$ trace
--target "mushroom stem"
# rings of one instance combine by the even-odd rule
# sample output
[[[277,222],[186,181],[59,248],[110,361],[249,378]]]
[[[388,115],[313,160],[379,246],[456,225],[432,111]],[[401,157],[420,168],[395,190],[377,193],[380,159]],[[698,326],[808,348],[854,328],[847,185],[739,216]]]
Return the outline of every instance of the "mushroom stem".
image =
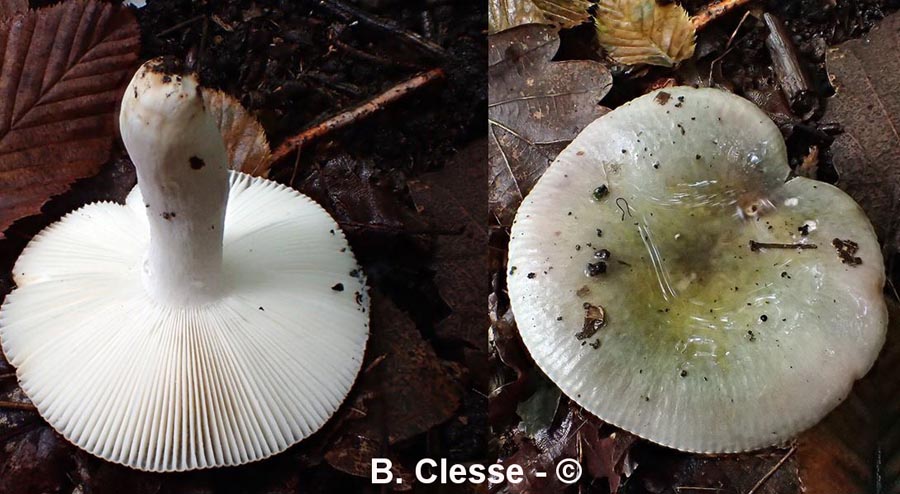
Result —
[[[223,226],[228,193],[227,156],[223,139],[215,123],[206,110],[196,75],[182,72],[177,65],[165,59],[154,59],[144,64],[133,78],[124,95],[120,116],[120,125],[122,138],[136,169],[139,187],[145,203],[150,231],[149,248],[141,268],[144,285],[152,297],[162,302],[180,306],[204,304],[212,300],[222,291],[221,280]]]

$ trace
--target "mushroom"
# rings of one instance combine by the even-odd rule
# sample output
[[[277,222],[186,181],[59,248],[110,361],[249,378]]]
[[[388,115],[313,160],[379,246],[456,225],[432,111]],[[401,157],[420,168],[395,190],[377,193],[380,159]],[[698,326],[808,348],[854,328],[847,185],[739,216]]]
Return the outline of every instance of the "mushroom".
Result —
[[[243,464],[281,452],[319,429],[344,401],[359,370],[368,334],[368,299],[364,277],[335,221],[311,199],[275,182],[228,170],[224,142],[205,107],[196,77],[163,58],[146,62],[134,76],[123,97],[120,118],[121,136],[137,170],[138,184],[124,204],[94,203],[73,212],[36,235],[14,265],[15,288],[0,309],[0,340],[5,355],[15,367],[22,388],[48,423],[74,444],[101,458],[141,470],[177,471]]]
[[[829,184],[790,175],[785,144],[777,127],[754,104],[724,91],[678,87],[659,90],[636,99],[593,122],[560,154],[520,206],[511,234],[508,284],[512,307],[523,340],[538,366],[574,401],[603,420],[656,443],[684,451],[710,453],[743,452],[779,443],[816,423],[847,396],[853,384],[870,369],[885,339],[887,313],[882,291],[885,277],[877,236],[862,210],[847,194]]]

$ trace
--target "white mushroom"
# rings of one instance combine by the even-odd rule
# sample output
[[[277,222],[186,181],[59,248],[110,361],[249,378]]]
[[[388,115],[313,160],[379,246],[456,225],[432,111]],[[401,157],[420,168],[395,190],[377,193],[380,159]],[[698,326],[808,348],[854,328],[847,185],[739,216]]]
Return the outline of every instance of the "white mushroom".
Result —
[[[853,383],[870,369],[884,341],[887,316],[883,295],[884,267],[877,239],[863,211],[849,196],[831,185],[799,177],[790,179],[783,136],[763,112],[747,101],[724,91],[678,87],[665,89],[640,97],[590,124],[559,156],[519,208],[509,248],[509,295],[521,335],[538,366],[573,400],[602,419],[655,442],[681,450],[697,452],[740,452],[779,443],[816,423],[847,396]]]
[[[180,73],[159,58],[147,63],[136,73],[123,98],[120,122],[122,137],[137,170],[138,184],[124,204],[96,203],[81,208],[36,235],[13,268],[17,287],[0,308],[0,339],[5,355],[16,368],[20,384],[44,418],[70,441],[99,457],[142,470],[174,471],[242,464],[278,453],[320,429],[346,397],[360,367],[368,334],[368,299],[364,278],[338,225],[320,206],[301,194],[270,181],[227,170],[223,139],[206,111],[195,75]]]

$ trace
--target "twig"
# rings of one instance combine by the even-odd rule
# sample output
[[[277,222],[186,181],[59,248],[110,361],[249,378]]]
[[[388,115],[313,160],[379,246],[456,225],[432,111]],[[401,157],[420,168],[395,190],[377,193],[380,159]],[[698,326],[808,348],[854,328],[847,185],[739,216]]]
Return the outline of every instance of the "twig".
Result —
[[[420,66],[401,61],[392,60],[358,49],[339,40],[334,40],[334,46],[340,49],[349,55],[361,60],[380,65],[399,67],[409,69],[420,69]]]
[[[37,408],[33,404],[29,403],[18,402],[6,401],[0,401],[0,409],[9,409],[25,411],[37,411]]]
[[[383,361],[384,361],[387,355],[388,354],[381,354],[372,361],[366,368],[363,372],[363,374],[366,374],[370,372],[376,367]]]
[[[337,221],[342,228],[349,229],[353,229],[367,231],[377,231],[393,233],[402,233],[412,235],[442,235],[449,236],[462,234],[464,230],[462,227],[455,229],[423,228],[405,228],[401,226],[397,226],[381,223],[363,223],[352,221]]]
[[[752,0],[718,0],[705,7],[692,17],[692,22],[696,30],[701,30],[708,24],[714,20],[730,12],[738,7],[750,2]]]
[[[795,451],[797,447],[793,446],[779,461],[779,462],[762,477],[746,494],[753,494],[775,473],[787,460]]]
[[[332,13],[337,15],[347,20],[354,18],[372,27],[387,33],[395,35],[400,39],[439,59],[446,59],[446,52],[441,46],[399,26],[395,22],[379,18],[367,13],[340,0],[320,0],[319,5]]]
[[[749,244],[751,251],[756,252],[762,249],[770,248],[775,249],[794,249],[794,248],[802,250],[809,249],[817,249],[817,244],[799,243],[790,244],[784,243],[768,243],[751,240]]]
[[[295,183],[298,173],[300,162],[302,148],[298,145],[296,150],[295,157],[291,178],[289,184],[293,185]]]
[[[819,102],[811,81],[801,62],[795,45],[789,33],[780,19],[773,14],[765,13],[762,18],[770,32],[765,42],[771,58],[774,71],[784,94],[792,110],[804,120],[808,119],[818,110]]]
[[[437,68],[417,75],[393,87],[358,106],[334,116],[302,131],[296,135],[288,138],[273,152],[273,162],[281,159],[307,143],[369,116],[384,108],[388,104],[398,100],[409,93],[433,81],[443,78],[445,74],[442,69]]]
[[[888,277],[887,280],[890,287],[895,298],[895,301],[900,301],[900,297],[891,277]]]
[[[746,20],[750,14],[750,12],[746,11],[726,43],[724,52],[711,62],[708,80],[708,86],[712,87],[713,86],[712,82],[715,65],[719,62],[732,51],[732,43]]]
[[[199,15],[181,22],[174,25],[157,33],[155,37],[160,37],[170,33],[187,26],[204,18],[204,15]]]
[[[204,16],[201,32],[201,36],[198,50],[197,59],[197,71],[201,68],[205,59],[206,53],[207,43],[209,24],[209,18]]]
[[[6,373],[4,374],[0,374],[0,379],[13,378],[17,375],[14,373]]]

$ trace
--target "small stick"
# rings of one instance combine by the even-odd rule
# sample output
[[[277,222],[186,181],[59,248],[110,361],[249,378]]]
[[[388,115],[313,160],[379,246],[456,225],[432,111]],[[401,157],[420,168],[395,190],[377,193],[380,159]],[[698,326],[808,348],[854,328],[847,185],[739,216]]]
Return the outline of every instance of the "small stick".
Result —
[[[403,233],[413,235],[443,235],[447,236],[456,235],[461,235],[465,229],[461,227],[457,229],[417,228],[412,229],[380,223],[363,223],[351,221],[337,221],[342,228],[349,229],[354,229],[366,231],[380,231],[394,233]]]
[[[793,111],[805,120],[811,117],[819,107],[819,102],[810,79],[801,62],[797,50],[789,33],[780,19],[773,14],[765,13],[763,19],[770,32],[765,41],[772,62],[774,71],[784,94]]]
[[[340,0],[320,0],[319,5],[332,13],[337,15],[347,20],[354,18],[372,27],[387,33],[397,36],[402,40],[439,59],[446,59],[446,51],[439,45],[430,41],[415,33],[407,30],[401,27],[394,22],[376,17],[369,14]]]
[[[17,375],[14,373],[6,373],[4,374],[0,374],[0,379],[13,378]]]
[[[342,50],[349,55],[359,59],[380,65],[398,67],[410,69],[411,68],[421,68],[421,67],[401,61],[395,61],[361,50],[342,42],[339,40],[335,40],[334,45]]]
[[[187,26],[204,18],[204,15],[199,15],[181,22],[174,25],[169,28],[163,30],[156,34],[156,37],[160,37],[182,28]]]
[[[718,0],[705,7],[695,15],[691,19],[695,29],[700,30],[704,28],[709,23],[739,7],[750,2],[752,0]]]
[[[798,448],[794,445],[779,461],[776,465],[763,476],[746,494],[753,494],[775,473],[787,460],[795,451]]]
[[[398,100],[409,93],[433,81],[443,78],[445,74],[442,69],[437,68],[417,75],[393,87],[356,107],[332,117],[302,131],[297,135],[287,138],[273,153],[273,162],[280,160],[298,148],[313,140],[345,127],[350,124],[365,118],[382,109],[388,104]]]
[[[18,402],[6,401],[0,401],[0,409],[9,409],[25,411],[37,411],[37,408],[33,404],[29,403]]]
[[[363,372],[363,374],[366,374],[370,372],[382,362],[387,356],[387,354],[381,354],[372,361],[366,368]]]
[[[732,51],[732,43],[746,20],[750,14],[750,11],[746,11],[726,43],[724,52],[711,62],[708,80],[708,84],[711,88],[713,85],[713,75],[715,64],[719,62]]]
[[[756,252],[762,249],[768,248],[779,249],[794,249],[794,248],[803,250],[808,249],[817,249],[817,244],[797,243],[792,244],[780,243],[773,243],[757,242],[751,239],[750,246],[751,251]]]

